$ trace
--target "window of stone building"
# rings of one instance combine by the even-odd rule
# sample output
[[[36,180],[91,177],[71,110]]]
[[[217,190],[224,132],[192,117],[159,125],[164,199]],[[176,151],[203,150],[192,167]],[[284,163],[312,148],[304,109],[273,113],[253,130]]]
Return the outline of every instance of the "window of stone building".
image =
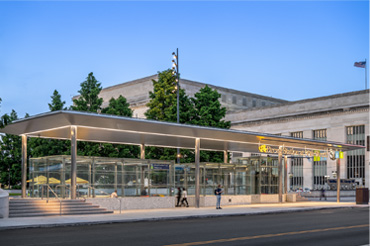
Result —
[[[298,138],[303,138],[303,131],[300,131],[296,132],[291,132],[291,137]]]
[[[361,178],[364,185],[365,179],[365,149],[357,149],[359,150],[347,151],[347,178],[350,179],[357,178]],[[359,125],[357,126],[350,126],[346,128],[346,135],[348,144],[352,144],[365,146],[365,125]]]
[[[295,190],[302,188],[303,190],[303,158],[299,157],[294,157],[296,158],[291,158],[291,168],[290,189]],[[303,138],[303,131],[300,131],[296,132],[291,132],[291,137],[299,138]]]
[[[235,104],[237,103],[237,99],[236,96],[233,96],[232,99],[232,103]]]
[[[252,103],[252,107],[256,107],[257,106],[256,99],[253,99]]]
[[[265,101],[262,101],[262,106],[266,106],[266,105]]]
[[[319,161],[314,161],[313,163],[314,167],[313,172],[314,178],[313,189],[317,190],[321,190],[325,186],[326,180],[325,176],[327,175],[327,161],[325,160],[321,160]],[[325,129],[320,129],[318,130],[313,130],[313,139],[315,140],[319,140],[326,141],[327,139],[327,130]]]
[[[243,97],[242,104],[243,106],[247,106],[247,98]]]
[[[226,102],[226,95],[222,94],[221,97],[222,102]]]

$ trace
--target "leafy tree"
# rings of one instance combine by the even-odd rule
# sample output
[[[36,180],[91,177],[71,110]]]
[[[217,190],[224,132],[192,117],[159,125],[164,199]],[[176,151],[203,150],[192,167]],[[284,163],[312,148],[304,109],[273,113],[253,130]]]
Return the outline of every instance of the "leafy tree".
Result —
[[[78,92],[80,93],[80,97],[78,99],[74,99],[73,101],[75,105],[71,106],[71,110],[90,112],[97,112],[101,110],[101,106],[103,102],[103,99],[98,97],[99,94],[102,89],[101,84],[96,79],[93,75],[92,71],[88,76],[85,81],[80,84],[81,88]]]
[[[176,83],[175,77],[172,74],[172,70],[169,69],[158,73],[158,80],[152,80],[153,84],[153,92],[149,92],[150,101],[147,105],[148,109],[145,113],[145,115],[148,119],[171,122],[177,122],[177,96],[175,87]],[[191,120],[194,113],[192,102],[186,94],[184,89],[179,89],[179,101],[180,115],[179,119],[180,123],[189,123]],[[177,153],[176,149],[168,148],[146,147],[146,158],[152,159],[171,160],[175,159]],[[186,150],[182,150],[182,154],[183,156]],[[185,159],[182,159],[183,162]]]
[[[28,142],[29,152],[29,157],[39,157],[55,155],[66,155],[70,154],[70,141],[66,140],[49,139],[35,138],[29,138]],[[55,111],[62,110],[64,106],[65,102],[61,100],[61,96],[56,89],[51,97],[52,101],[48,104],[50,111]]]
[[[63,108],[65,103],[66,102],[61,100],[61,96],[57,90],[54,90],[52,97],[51,95],[52,102],[48,104],[50,111],[55,111],[65,109],[67,108]]]
[[[109,106],[103,109],[102,112],[103,113],[107,114],[123,116],[132,117],[133,113],[133,111],[128,107],[130,106],[126,99],[126,98],[121,95],[116,99],[112,98],[111,98],[109,102]]]
[[[0,183],[6,184],[9,186],[20,185],[21,179],[21,164],[22,150],[21,152],[22,144],[21,137],[14,135],[6,134],[1,137],[0,146]],[[1,118],[5,118],[9,121],[6,123],[10,123],[13,121],[18,119],[17,113],[13,109],[10,115],[5,115]]]

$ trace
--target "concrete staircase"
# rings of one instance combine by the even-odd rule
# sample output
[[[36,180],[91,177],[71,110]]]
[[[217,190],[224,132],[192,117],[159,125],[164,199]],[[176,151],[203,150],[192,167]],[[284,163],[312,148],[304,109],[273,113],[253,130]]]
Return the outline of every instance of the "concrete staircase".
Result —
[[[58,199],[49,199],[48,201],[39,199],[9,199],[9,217],[23,217],[44,216],[67,215],[75,215],[96,214],[100,214],[113,213],[113,211],[110,211],[104,208],[87,203],[83,200],[61,200],[61,204]]]

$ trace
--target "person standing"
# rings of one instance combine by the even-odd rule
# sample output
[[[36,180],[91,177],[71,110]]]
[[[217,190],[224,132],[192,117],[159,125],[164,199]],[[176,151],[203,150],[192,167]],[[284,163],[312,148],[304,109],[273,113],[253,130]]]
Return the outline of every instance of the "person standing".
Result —
[[[320,201],[322,197],[323,199],[327,200],[327,199],[325,195],[325,190],[323,187],[321,190]]]
[[[177,196],[177,202],[176,207],[179,207],[180,205],[180,201],[182,197],[181,187],[180,189],[180,187],[176,188],[178,189],[178,192],[176,198]]]
[[[183,204],[185,205],[184,201],[185,203],[186,201],[186,207],[189,207],[187,199],[187,192],[185,188],[183,188],[182,195],[181,207]]]
[[[222,188],[221,190],[221,185],[218,185],[218,186],[215,191],[216,199],[217,197],[216,205],[216,209],[222,209],[220,206],[221,199],[221,195],[223,192]]]

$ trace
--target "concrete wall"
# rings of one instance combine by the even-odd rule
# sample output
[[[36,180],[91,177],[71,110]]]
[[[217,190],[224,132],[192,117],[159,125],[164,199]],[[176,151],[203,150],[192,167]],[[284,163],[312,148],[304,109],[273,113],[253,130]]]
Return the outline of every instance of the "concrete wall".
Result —
[[[9,216],[9,193],[1,189],[0,190],[0,218],[8,218]]]
[[[120,210],[120,200],[121,202],[121,206],[122,210],[150,209],[167,208],[175,208],[175,197],[126,197],[122,198],[89,198],[85,201],[102,207],[111,210]]]

